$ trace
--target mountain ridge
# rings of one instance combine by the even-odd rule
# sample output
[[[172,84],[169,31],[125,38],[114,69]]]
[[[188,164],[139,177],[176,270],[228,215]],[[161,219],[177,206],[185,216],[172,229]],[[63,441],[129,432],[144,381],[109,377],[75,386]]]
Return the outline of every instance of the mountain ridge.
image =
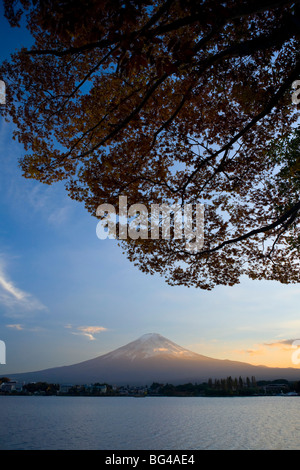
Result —
[[[154,382],[179,384],[190,382],[197,383],[206,382],[209,378],[214,379],[224,378],[229,376],[236,377],[255,376],[256,379],[271,379],[284,378],[290,380],[300,380],[300,370],[293,368],[273,368],[265,366],[255,366],[247,363],[225,359],[216,359],[196,353],[182,347],[157,333],[148,333],[129,343],[103,355],[71,365],[57,367],[31,372],[12,374],[7,375],[15,380],[28,382],[41,381],[56,383],[85,384],[89,383],[104,382],[115,385],[150,385]]]
[[[163,355],[170,354],[177,357],[187,357],[200,356],[200,355],[191,351],[180,346],[168,339],[157,333],[150,333],[143,335],[136,340],[131,342],[126,345],[120,347],[115,350],[102,356],[113,358],[121,355],[125,355],[130,356],[134,358],[136,354],[141,358],[141,357],[145,358],[163,354]]]

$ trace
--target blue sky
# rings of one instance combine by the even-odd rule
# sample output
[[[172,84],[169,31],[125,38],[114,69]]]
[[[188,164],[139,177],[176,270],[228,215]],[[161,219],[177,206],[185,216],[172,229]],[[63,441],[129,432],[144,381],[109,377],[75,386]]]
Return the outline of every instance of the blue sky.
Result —
[[[0,120],[0,339],[6,343],[6,365],[0,365],[0,376],[10,373],[34,370],[79,362],[110,351],[146,333],[157,332],[187,348],[205,355],[262,364],[292,366],[291,357],[292,349],[286,345],[286,340],[300,338],[300,321],[299,308],[300,286],[243,279],[240,285],[229,287],[220,286],[209,292],[191,288],[168,286],[160,276],[146,276],[127,260],[115,240],[99,240],[96,235],[97,221],[88,214],[82,205],[69,199],[62,185],[47,186],[22,177],[17,160],[25,153],[21,145],[12,140],[13,125]],[[11,30],[0,11],[0,59],[7,57],[20,44],[29,43],[26,34],[18,30]]]

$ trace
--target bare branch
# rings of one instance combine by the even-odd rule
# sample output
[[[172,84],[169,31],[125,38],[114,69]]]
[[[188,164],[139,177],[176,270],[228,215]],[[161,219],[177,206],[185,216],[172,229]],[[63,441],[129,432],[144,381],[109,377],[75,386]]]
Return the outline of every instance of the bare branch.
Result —
[[[276,93],[272,97],[262,111],[257,114],[257,115],[226,144],[220,149],[209,156],[198,165],[196,167],[192,173],[191,173],[182,187],[185,190],[188,185],[189,185],[196,175],[206,163],[216,157],[221,153],[229,149],[244,135],[262,119],[271,112],[273,108],[277,106],[278,103],[285,93],[290,87],[294,80],[299,76],[300,70],[300,61],[299,61],[292,72],[280,87]]]
[[[234,244],[247,239],[261,233],[265,233],[275,229],[279,226],[284,226],[286,230],[296,218],[300,209],[300,201],[295,204],[286,212],[274,222],[265,226],[255,229],[245,234],[240,236],[223,242],[217,246],[213,248],[206,250],[201,251],[199,254],[200,256],[212,253],[220,250],[228,245]]]

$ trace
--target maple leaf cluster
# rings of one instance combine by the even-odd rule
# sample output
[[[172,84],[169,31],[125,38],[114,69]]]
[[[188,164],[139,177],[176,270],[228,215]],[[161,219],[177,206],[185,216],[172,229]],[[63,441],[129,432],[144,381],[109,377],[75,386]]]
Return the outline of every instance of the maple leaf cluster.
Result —
[[[300,248],[299,215],[300,210],[298,109],[291,97],[293,82],[300,78],[300,1],[240,0],[195,2],[187,0],[60,1],[54,0],[12,2],[4,0],[5,15],[13,28],[25,17],[34,42],[30,49],[22,48],[1,65],[1,74],[7,85],[7,105],[4,113],[15,122],[15,136],[23,145],[26,152],[20,163],[24,176],[49,184],[64,180],[69,196],[84,203],[88,211],[95,216],[98,205],[105,203],[117,206],[119,196],[127,196],[129,204],[205,204],[204,247],[197,253],[186,252],[184,240],[127,239],[121,242],[127,257],[146,273],[159,273],[172,285],[183,285],[211,289],[218,284],[235,285],[244,274],[253,279],[277,280],[284,283],[299,282],[299,254]]]

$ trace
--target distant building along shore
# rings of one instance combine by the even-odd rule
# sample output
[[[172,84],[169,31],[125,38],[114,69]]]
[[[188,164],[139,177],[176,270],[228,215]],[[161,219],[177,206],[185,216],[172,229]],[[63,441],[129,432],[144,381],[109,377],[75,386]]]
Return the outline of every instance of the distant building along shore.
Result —
[[[123,386],[119,387],[107,384],[99,384],[101,383],[79,385],[65,384],[50,384],[46,382],[20,383],[12,381],[4,377],[0,379],[0,396],[9,394],[18,395],[43,395],[74,396],[121,396],[125,397],[168,396],[177,396],[181,397],[192,396],[197,397],[210,396],[264,396],[269,395],[292,396],[296,396],[300,395],[300,380],[295,382],[290,382],[284,379],[279,379],[272,381],[258,381],[253,377],[243,380],[241,377],[237,378],[228,377],[225,379],[211,379],[207,382],[199,384],[188,383],[175,386],[175,385],[167,383],[164,384],[155,382],[150,385],[140,386]]]

